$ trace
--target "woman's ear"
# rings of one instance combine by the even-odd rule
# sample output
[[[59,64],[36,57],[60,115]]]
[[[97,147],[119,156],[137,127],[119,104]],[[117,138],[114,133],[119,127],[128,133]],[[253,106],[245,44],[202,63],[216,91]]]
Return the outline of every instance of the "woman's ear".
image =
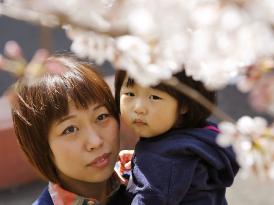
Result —
[[[188,109],[188,106],[186,105],[182,105],[181,109],[180,110],[180,114],[182,114],[182,115],[186,113],[187,113]]]

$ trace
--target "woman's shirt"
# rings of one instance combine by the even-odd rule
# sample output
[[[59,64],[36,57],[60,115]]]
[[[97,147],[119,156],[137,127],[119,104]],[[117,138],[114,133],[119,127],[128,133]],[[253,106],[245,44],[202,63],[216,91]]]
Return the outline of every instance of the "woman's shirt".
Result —
[[[61,187],[60,185],[49,182],[48,186],[46,187],[40,195],[38,199],[32,204],[35,205],[100,205],[100,201],[99,201],[94,198],[86,198],[66,190]],[[126,193],[125,186],[121,184],[118,178],[115,173],[115,175],[111,177],[109,183],[109,187],[107,205],[127,204],[131,204],[128,202],[128,198]]]

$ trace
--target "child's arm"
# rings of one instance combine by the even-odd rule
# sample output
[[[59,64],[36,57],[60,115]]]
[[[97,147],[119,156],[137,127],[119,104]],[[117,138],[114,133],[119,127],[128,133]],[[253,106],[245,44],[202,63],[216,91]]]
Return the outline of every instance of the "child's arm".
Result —
[[[137,165],[135,159],[133,159],[133,174],[132,178],[128,181],[128,191],[134,195],[131,205],[178,205],[184,198],[190,187],[195,169],[199,161],[191,156],[182,157],[179,162],[174,161],[161,156],[143,152],[141,158],[143,160],[138,160]]]

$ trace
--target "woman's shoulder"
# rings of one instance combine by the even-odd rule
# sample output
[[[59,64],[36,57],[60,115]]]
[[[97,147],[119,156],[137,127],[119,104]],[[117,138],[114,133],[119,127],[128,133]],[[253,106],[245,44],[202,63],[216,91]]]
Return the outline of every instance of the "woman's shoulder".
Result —
[[[31,205],[54,205],[48,190],[48,186],[46,186],[41,193],[34,203]]]
[[[130,198],[126,189],[126,186],[122,184],[123,185],[120,185],[119,189],[111,196],[107,205],[115,205],[120,204],[127,205],[131,204],[130,199]]]
[[[125,185],[121,184],[117,191],[114,192],[109,199],[108,205],[114,205],[121,204],[125,205],[130,204],[130,200],[127,193]],[[49,186],[46,186],[32,205],[54,205],[49,190]]]

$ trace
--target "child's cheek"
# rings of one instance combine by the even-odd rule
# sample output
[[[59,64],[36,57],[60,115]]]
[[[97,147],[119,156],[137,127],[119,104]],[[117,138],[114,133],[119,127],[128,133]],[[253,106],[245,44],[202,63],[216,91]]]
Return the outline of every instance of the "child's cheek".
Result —
[[[129,106],[130,101],[129,103],[128,100],[124,97],[121,97],[120,102],[120,108],[122,117],[126,117],[127,115],[127,113],[128,115],[130,111]]]

